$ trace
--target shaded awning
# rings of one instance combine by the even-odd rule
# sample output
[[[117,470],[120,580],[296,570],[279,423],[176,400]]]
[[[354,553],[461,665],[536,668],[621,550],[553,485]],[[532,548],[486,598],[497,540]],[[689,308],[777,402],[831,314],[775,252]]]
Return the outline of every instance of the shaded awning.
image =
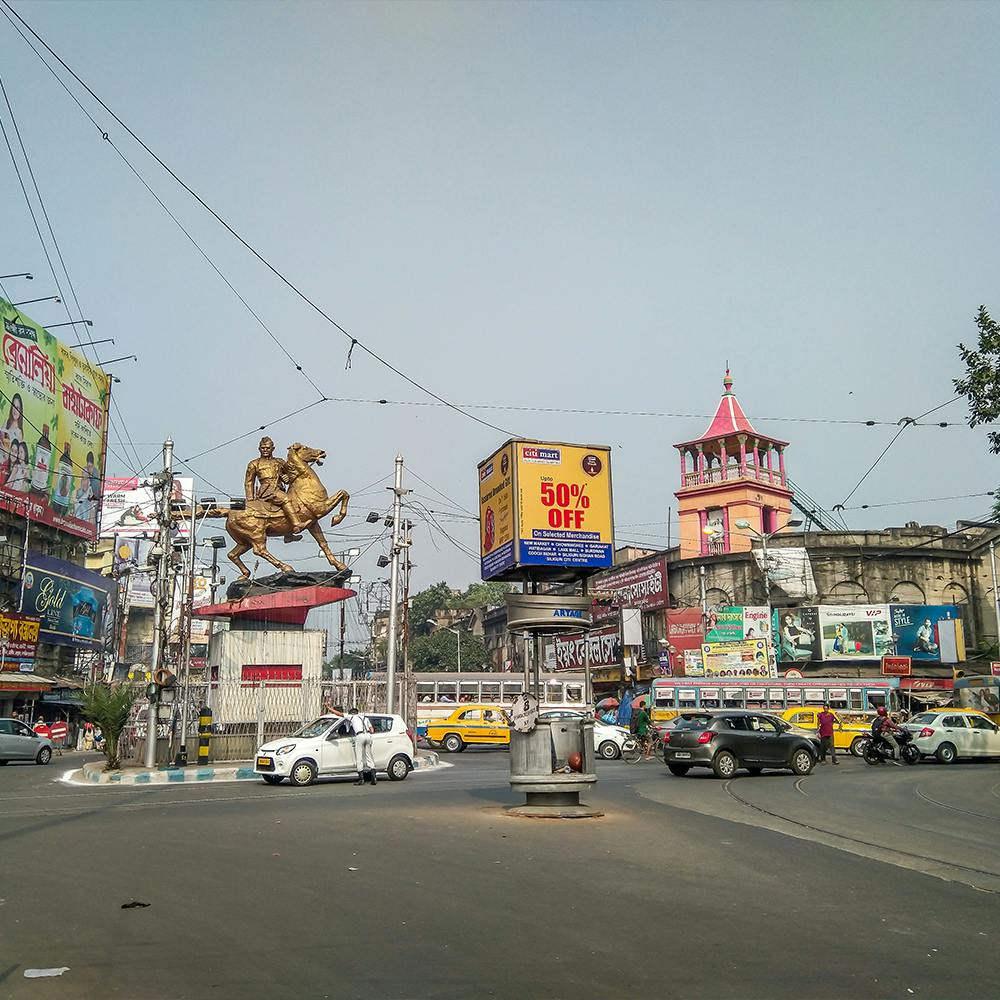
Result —
[[[54,686],[54,680],[34,674],[24,673],[0,672],[0,691],[19,693],[37,693],[49,690]]]

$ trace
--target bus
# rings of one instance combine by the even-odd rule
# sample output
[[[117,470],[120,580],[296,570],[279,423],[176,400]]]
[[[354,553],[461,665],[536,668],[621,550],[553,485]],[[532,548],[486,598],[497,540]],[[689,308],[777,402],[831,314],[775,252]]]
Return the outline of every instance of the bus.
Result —
[[[666,722],[686,709],[746,709],[776,713],[795,707],[827,704],[843,713],[874,713],[881,705],[894,712],[899,708],[899,679],[894,677],[865,678],[757,679],[717,677],[656,678],[652,682],[652,721]]]
[[[507,705],[525,690],[523,675],[508,673],[420,673],[416,674],[417,725],[424,726],[432,719],[446,718],[461,704]],[[586,712],[584,678],[582,674],[560,673],[541,673],[540,678],[542,686],[541,711],[565,707]]]

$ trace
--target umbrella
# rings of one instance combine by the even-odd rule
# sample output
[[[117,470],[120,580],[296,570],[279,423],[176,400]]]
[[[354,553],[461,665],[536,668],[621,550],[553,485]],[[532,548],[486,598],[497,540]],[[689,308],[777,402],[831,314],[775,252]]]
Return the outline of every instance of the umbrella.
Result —
[[[638,708],[640,703],[649,699],[649,692],[644,692],[636,696],[631,700],[631,704],[633,708]]]
[[[607,697],[598,702],[596,706],[597,709],[617,708],[619,705],[619,700],[614,697]]]

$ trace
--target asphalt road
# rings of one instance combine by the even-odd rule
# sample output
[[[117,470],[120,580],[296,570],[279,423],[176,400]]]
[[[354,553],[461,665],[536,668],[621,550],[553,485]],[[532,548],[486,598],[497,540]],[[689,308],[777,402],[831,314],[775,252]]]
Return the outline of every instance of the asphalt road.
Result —
[[[948,998],[997,996],[1000,973],[1000,764],[872,768],[852,759],[798,781],[789,775],[716,779],[670,776],[659,762],[599,764],[601,779],[589,800],[607,811],[602,820],[564,821],[514,819],[501,812],[511,802],[505,753],[471,751],[448,759],[454,766],[371,788],[333,781],[305,789],[246,784],[79,788],[53,783],[66,763],[0,768],[0,998],[296,998],[519,997]],[[25,969],[69,967],[60,979],[25,979]],[[151,905],[122,910],[133,898]]]

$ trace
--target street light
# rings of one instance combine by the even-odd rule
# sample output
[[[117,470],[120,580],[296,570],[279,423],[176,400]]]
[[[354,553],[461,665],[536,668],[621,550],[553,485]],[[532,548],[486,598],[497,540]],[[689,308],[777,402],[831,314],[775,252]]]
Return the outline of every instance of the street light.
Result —
[[[14,303],[10,303],[11,306],[17,307],[30,304],[51,301],[61,303],[61,298],[58,296],[47,296],[45,297],[37,298],[29,300],[25,300]]]
[[[769,539],[786,528],[800,527],[803,523],[801,519],[790,519],[786,524],[779,528],[767,533],[760,532],[752,526],[747,519],[737,519],[734,526],[741,530],[748,531],[762,542],[762,567],[764,578],[767,605],[770,619],[771,608],[770,593],[770,582],[767,543]]]
[[[428,619],[424,622],[431,625],[439,630],[443,629],[451,632],[456,635],[457,641],[457,672],[461,674],[461,634],[460,630],[447,626],[440,626],[436,620]]]
[[[20,273],[16,274],[12,274],[0,275],[0,280],[16,278],[23,278],[27,280],[33,280],[33,275],[30,273]]]

